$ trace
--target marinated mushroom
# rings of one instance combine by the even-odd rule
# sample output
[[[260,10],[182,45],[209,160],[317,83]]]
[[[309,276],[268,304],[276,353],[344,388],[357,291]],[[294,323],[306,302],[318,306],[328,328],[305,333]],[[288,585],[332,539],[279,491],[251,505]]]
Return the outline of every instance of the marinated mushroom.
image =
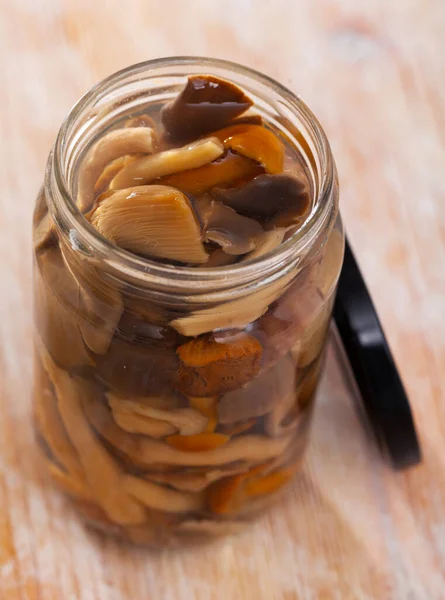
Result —
[[[71,368],[91,364],[91,360],[88,353],[79,328],[79,320],[76,316],[79,309],[79,286],[66,267],[58,247],[51,247],[37,257],[37,266],[35,280],[35,303],[36,325],[38,332],[51,355],[58,364],[66,368]]]
[[[208,467],[226,465],[239,461],[246,463],[253,463],[262,462],[279,456],[288,446],[290,438],[285,436],[273,439],[262,435],[246,435],[234,438],[223,445],[208,451],[194,452],[181,451],[161,441],[152,440],[147,437],[130,434],[124,431],[115,424],[108,408],[99,402],[90,402],[87,398],[83,404],[89,421],[94,429],[113,447],[131,460],[136,467],[151,469],[156,464],[182,466],[204,466]]]
[[[225,253],[232,255],[242,255],[255,249],[257,240],[262,235],[263,231],[262,227],[255,221],[237,214],[234,210],[221,203],[203,197],[195,204],[203,225],[204,240],[208,242],[213,242],[222,247]]]
[[[139,159],[143,155],[139,154],[135,154],[129,155],[122,156],[114,160],[106,166],[97,180],[94,186],[94,194],[96,198],[99,197],[97,201],[103,200],[104,198],[103,194],[110,191],[109,188],[111,182],[120,171],[129,164]]]
[[[278,274],[275,280],[243,297],[235,300],[218,304],[209,308],[193,311],[191,306],[191,314],[173,319],[170,324],[176,331],[185,336],[195,336],[218,329],[242,328],[254,322],[266,312],[268,308],[280,295],[284,293],[296,274],[293,270],[284,274]]]
[[[35,416],[39,432],[55,460],[72,476],[82,480],[84,476],[83,469],[76,451],[70,440],[60,417],[57,407],[53,386],[48,376],[39,359],[37,359],[36,364],[34,386],[34,406]]]
[[[164,393],[171,394],[172,385],[176,378],[179,365],[179,360],[173,347],[171,347],[162,340],[146,340],[142,343],[137,341],[128,341],[119,337],[115,336],[105,354],[95,356],[95,366],[97,377],[112,389],[120,395],[145,396]]]
[[[154,408],[140,402],[118,398],[114,395],[108,393],[108,400],[115,419],[119,423],[119,417],[131,415],[135,418],[139,418],[142,429],[145,418],[162,422],[171,426],[173,430],[169,435],[177,432],[182,436],[191,436],[202,433],[207,428],[208,419],[202,413],[191,408],[180,408],[165,410]],[[143,431],[137,431],[134,433],[143,433]]]
[[[213,482],[226,477],[232,474],[237,474],[246,470],[245,463],[239,464],[235,463],[234,465],[227,465],[222,468],[217,469],[211,468],[206,468],[200,472],[196,472],[196,469],[189,469],[177,472],[163,473],[149,473],[145,475],[145,478],[159,483],[163,483],[180,490],[185,491],[199,492],[204,490]]]
[[[173,435],[166,438],[167,443],[177,449],[188,452],[199,452],[212,450],[225,444],[230,440],[229,436],[223,434],[210,432],[212,433],[205,432],[194,435]]]
[[[82,164],[79,175],[77,203],[80,211],[85,212],[90,209],[94,200],[95,193],[94,186],[107,165],[111,162],[125,155],[136,153],[152,153],[155,139],[155,133],[152,128],[142,127],[135,127],[131,128],[124,128],[109,132],[97,141],[91,148],[87,154]]]
[[[178,96],[164,106],[161,112],[161,119],[168,136],[176,140],[183,140],[196,139],[202,135],[224,126],[243,113],[252,105],[252,101],[246,96],[242,90],[232,83],[217,77],[208,75],[195,75],[189,77],[185,87]]]
[[[240,180],[245,181],[249,181],[258,175],[264,173],[264,168],[257,163],[247,158],[237,154],[230,150],[218,159],[197,169],[188,170],[161,178],[158,183],[177,188],[186,193],[194,195],[204,194],[216,186],[229,186],[236,185]]]
[[[130,495],[147,507],[151,509],[155,509],[174,513],[191,512],[199,510],[203,504],[203,498],[201,494],[197,493],[187,493],[174,490],[168,488],[143,479],[128,475],[123,478],[122,486],[124,490]]]
[[[66,493],[70,496],[89,502],[93,502],[94,499],[84,479],[66,472],[50,461],[47,461],[47,468],[50,475],[54,482]]]
[[[58,368],[41,344],[39,350],[42,361],[55,388],[61,418],[73,445],[76,449],[85,473],[85,477],[93,496],[105,511],[112,521],[122,524],[143,523],[145,516],[145,512],[142,506],[130,497],[122,487],[123,475],[119,467],[97,439],[86,420],[82,406],[83,402],[91,401],[97,397],[97,390],[93,384],[74,376],[70,376],[66,371]]]
[[[213,137],[208,139],[198,141],[183,147],[167,150],[146,156],[133,161],[119,171],[110,184],[110,189],[117,190],[131,187],[137,185],[142,185],[150,182],[157,178],[192,169],[196,169],[208,164],[220,157],[224,151],[224,146],[218,139]]]
[[[301,222],[308,213],[310,206],[310,199],[306,182],[286,174],[263,174],[256,177],[245,186],[225,189],[216,189],[212,191],[214,197],[234,209],[240,214],[257,220],[263,224],[269,226],[286,227]]]
[[[263,166],[266,172],[271,174],[282,173],[284,164],[284,145],[273,132],[261,125],[245,124],[233,124],[233,125],[213,133],[212,135],[221,141],[226,149],[230,149],[235,152],[241,155],[256,161]]]
[[[276,405],[282,401],[288,402],[292,397],[295,402],[296,376],[296,370],[292,360],[286,356],[268,370],[260,374],[244,386],[239,389],[224,394],[218,403],[218,419],[221,424],[227,424],[262,416],[273,410]]]
[[[171,187],[151,185],[117,191],[98,205],[91,214],[91,222],[100,234],[125,249],[141,255],[203,265],[209,258],[202,245],[200,228],[189,199],[185,194]]]
[[[255,238],[256,247],[250,252],[243,257],[243,261],[255,259],[260,257],[280,246],[284,238],[286,231],[284,228],[278,228],[267,231],[265,231]]]
[[[204,397],[211,396],[239,388],[258,374],[261,364],[262,347],[255,338],[246,334],[241,334],[226,342],[217,342],[212,334],[191,340],[177,349],[180,362],[178,375],[177,388],[187,395]]]
[[[237,261],[238,255],[228,254],[221,249],[217,249],[212,252],[208,261],[203,267],[208,268],[214,268],[232,265]]]

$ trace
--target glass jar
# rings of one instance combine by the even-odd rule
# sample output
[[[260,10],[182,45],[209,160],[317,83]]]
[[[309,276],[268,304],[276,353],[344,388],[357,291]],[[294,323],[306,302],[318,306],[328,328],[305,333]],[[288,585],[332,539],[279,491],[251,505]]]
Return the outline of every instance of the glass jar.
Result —
[[[344,239],[338,211],[338,187],[335,167],[327,139],[318,121],[301,100],[270,78],[236,64],[199,58],[173,58],[146,62],[121,71],[95,86],[77,103],[63,123],[48,161],[44,185],[38,198],[34,218],[35,300],[35,418],[37,434],[50,475],[89,524],[137,543],[156,544],[198,539],[234,532],[272,502],[299,469],[307,437],[338,276],[341,269]],[[133,255],[106,241],[88,222],[75,205],[78,164],[92,140],[145,108],[162,104],[177,94],[188,75],[204,73],[222,77],[240,86],[254,101],[254,108],[272,129],[297,150],[310,185],[313,207],[302,227],[277,248],[260,257],[231,266],[203,269],[166,265]]]

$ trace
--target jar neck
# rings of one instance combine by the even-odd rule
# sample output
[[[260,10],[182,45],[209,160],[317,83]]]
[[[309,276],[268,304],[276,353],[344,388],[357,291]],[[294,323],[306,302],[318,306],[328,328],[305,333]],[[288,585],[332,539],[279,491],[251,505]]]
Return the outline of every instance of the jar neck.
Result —
[[[338,186],[335,166],[329,144],[319,122],[304,103],[287,89],[260,73],[230,62],[201,58],[179,57],[144,62],[116,73],[87,92],[74,107],[62,125],[48,162],[45,183],[49,209],[66,246],[81,259],[90,260],[118,281],[169,296],[211,298],[224,296],[230,299],[245,295],[251,291],[297,272],[317,240],[323,239],[334,223],[338,212]],[[313,207],[311,213],[299,230],[276,249],[261,257],[227,267],[209,268],[192,268],[164,265],[132,254],[115,246],[99,235],[79,211],[75,203],[77,168],[85,149],[94,140],[126,115],[140,111],[149,103],[167,101],[178,93],[188,75],[203,73],[210,73],[230,80],[241,87],[253,99],[255,109],[299,151],[305,162],[310,177],[313,196]]]

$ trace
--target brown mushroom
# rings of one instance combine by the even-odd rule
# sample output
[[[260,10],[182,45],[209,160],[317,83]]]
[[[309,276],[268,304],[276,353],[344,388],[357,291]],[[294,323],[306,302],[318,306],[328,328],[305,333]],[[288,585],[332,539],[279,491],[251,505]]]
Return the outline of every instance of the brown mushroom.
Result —
[[[237,474],[246,470],[245,463],[239,464],[235,463],[233,466],[229,465],[218,469],[205,469],[200,472],[196,472],[196,469],[169,473],[150,473],[145,475],[145,478],[160,483],[166,484],[176,489],[183,491],[187,491],[198,492],[202,491],[215,481],[226,477],[231,474]]]
[[[97,202],[107,198],[104,194],[110,191],[109,188],[111,182],[121,170],[129,164],[141,158],[142,154],[133,154],[131,155],[124,155],[114,160],[106,166],[97,180],[94,186],[94,194],[97,198]]]
[[[256,247],[242,258],[242,262],[258,258],[277,248],[283,241],[286,231],[284,228],[276,228],[262,233],[255,238]]]
[[[174,140],[184,140],[196,139],[202,135],[224,126],[243,113],[252,105],[252,101],[246,96],[242,90],[232,83],[217,77],[209,75],[195,75],[189,77],[185,87],[178,96],[164,106],[161,112],[161,119],[167,134]]]
[[[91,493],[84,479],[67,472],[61,469],[51,461],[46,461],[47,465],[47,469],[52,479],[62,491],[70,496],[89,502],[93,502],[94,498]]]
[[[226,253],[232,255],[242,255],[255,249],[257,240],[262,235],[263,231],[262,227],[255,221],[237,214],[234,210],[221,203],[203,197],[195,203],[203,226],[204,241],[213,242],[221,246]]]
[[[117,191],[98,205],[90,216],[91,222],[99,233],[124,249],[144,256],[155,257],[196,264],[203,264],[209,259],[201,240],[200,226],[187,196],[174,188],[156,185],[147,185]]]
[[[285,451],[291,439],[285,436],[273,439],[262,435],[246,435],[234,438],[223,445],[211,450],[196,452],[181,451],[165,443],[125,432],[116,425],[108,408],[98,401],[91,401],[87,398],[83,404],[89,421],[93,427],[112,447],[132,461],[134,466],[150,469],[157,464],[166,465],[206,467],[226,465],[240,461],[251,463],[263,462],[281,455]]]
[[[122,487],[123,475],[119,467],[98,440],[92,431],[85,417],[82,402],[92,402],[98,396],[98,390],[94,385],[77,377],[72,377],[65,371],[57,367],[47,352],[40,346],[39,350],[43,363],[56,390],[59,411],[63,423],[79,456],[91,493],[113,522],[121,524],[136,524],[144,521],[145,513],[143,507],[130,497]]]
[[[280,296],[284,294],[287,288],[296,275],[295,271],[290,271],[284,275],[280,275],[273,281],[265,286],[242,297],[228,302],[220,303],[207,309],[194,310],[191,306],[191,314],[173,319],[169,325],[184,336],[195,336],[218,329],[237,328],[242,328],[255,321],[267,311],[269,306]]]
[[[112,161],[125,155],[136,153],[151,153],[153,150],[153,146],[155,138],[155,133],[153,129],[144,127],[135,127],[131,128],[124,128],[109,132],[97,141],[91,148],[87,154],[80,168],[79,175],[77,205],[82,212],[88,211],[91,207],[94,200],[95,193],[94,186],[105,168]]]
[[[307,191],[306,182],[285,174],[263,174],[256,177],[244,186],[225,189],[216,189],[212,191],[212,195],[241,214],[254,219],[269,227],[285,227],[302,222],[309,211],[310,205],[310,198]]]
[[[220,157],[224,151],[224,146],[216,137],[197,141],[184,147],[167,150],[143,157],[131,162],[119,171],[111,182],[110,188],[114,190],[122,189],[151,182],[155,179],[187,170],[196,169],[208,164]]]
[[[239,256],[235,255],[228,254],[221,249],[218,249],[214,250],[210,253],[210,257],[206,264],[201,266],[205,268],[214,268],[228,266],[235,263]]]
[[[276,174],[282,172],[284,163],[284,145],[273,132],[261,125],[245,124],[234,124],[221,130],[214,132],[212,135],[223,143],[225,149],[229,149],[255,161],[262,165],[267,173]]]
[[[216,341],[212,334],[194,339],[179,347],[177,351],[180,361],[180,366],[178,375],[177,388],[187,395],[204,397],[211,396],[233,390],[238,388],[255,377],[259,371],[261,363],[262,348],[259,342],[251,336],[242,333],[222,343]]]
[[[132,422],[139,430],[132,433],[147,433],[144,424],[145,419],[148,419],[148,425],[153,425],[153,420],[170,426],[170,432],[163,435],[171,435],[179,432],[180,436],[191,436],[204,432],[207,426],[208,420],[202,413],[191,408],[179,408],[164,410],[150,406],[142,402],[120,398],[112,394],[108,394],[108,401],[114,417],[117,423],[121,426],[121,419],[129,416],[133,417]]]
[[[76,451],[71,442],[58,412],[54,389],[50,379],[46,371],[42,366],[36,351],[34,382],[34,408],[36,421],[39,432],[51,453],[57,461],[72,477],[77,477],[80,481],[84,476],[83,469]]]
[[[274,366],[256,377],[240,389],[226,393],[218,402],[218,419],[221,424],[227,424],[262,416],[273,410],[276,405],[282,402],[287,403],[289,399],[295,398],[296,378],[296,369],[291,358],[285,357]]]
[[[123,479],[122,485],[124,490],[130,495],[147,507],[151,509],[160,510],[173,513],[191,512],[199,510],[203,504],[203,498],[201,494],[197,493],[189,493],[177,491],[131,475],[127,475]]]
[[[63,367],[70,368],[91,364],[91,360],[88,353],[79,328],[79,286],[64,263],[59,247],[51,247],[37,256],[37,266],[35,276],[35,304],[36,326],[44,344],[56,362]]]
[[[237,185],[240,180],[248,181],[264,172],[264,168],[257,163],[243,156],[237,154],[229,150],[223,156],[216,160],[197,169],[192,169],[161,178],[158,183],[165,185],[174,187],[186,193],[196,196],[206,193],[215,186]]]

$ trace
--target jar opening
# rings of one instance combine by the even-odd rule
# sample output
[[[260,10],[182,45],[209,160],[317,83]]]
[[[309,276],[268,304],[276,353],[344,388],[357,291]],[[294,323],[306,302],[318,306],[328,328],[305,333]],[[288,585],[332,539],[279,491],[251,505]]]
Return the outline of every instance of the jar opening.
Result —
[[[197,57],[175,57],[152,60],[134,65],[112,75],[95,86],[84,95],[73,108],[62,125],[48,163],[45,182],[50,210],[61,233],[74,250],[88,257],[94,256],[117,277],[142,285],[192,293],[203,293],[259,283],[263,285],[291,271],[308,250],[315,239],[335,222],[338,208],[338,195],[335,166],[327,138],[317,119],[305,104],[289,90],[269,77],[249,68],[227,61]],[[167,265],[137,256],[116,246],[101,236],[82,215],[73,199],[76,192],[76,167],[87,143],[99,135],[126,112],[137,109],[153,99],[166,100],[175,95],[188,75],[202,73],[213,74],[229,80],[243,88],[254,100],[254,107],[284,133],[291,143],[298,147],[310,170],[313,181],[313,207],[307,219],[291,237],[275,249],[257,258],[225,267],[202,268]]]

